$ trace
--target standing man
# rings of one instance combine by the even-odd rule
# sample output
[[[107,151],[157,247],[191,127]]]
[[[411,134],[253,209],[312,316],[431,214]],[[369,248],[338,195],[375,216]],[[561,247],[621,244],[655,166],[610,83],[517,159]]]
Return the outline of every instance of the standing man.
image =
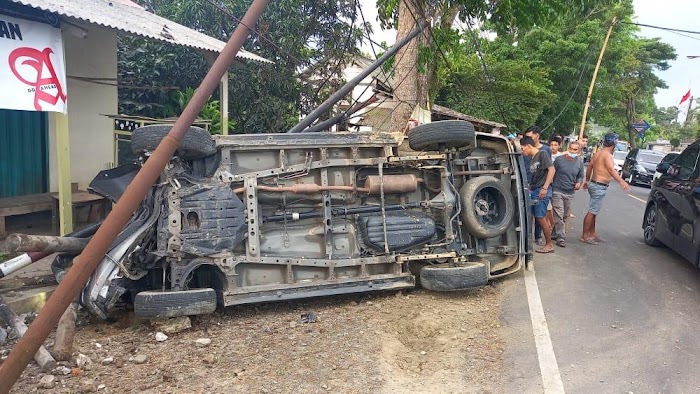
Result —
[[[569,144],[567,152],[554,160],[555,175],[552,184],[553,190],[551,203],[553,208],[554,224],[554,236],[557,246],[566,247],[566,240],[565,225],[566,219],[570,213],[570,207],[576,190],[579,190],[583,183],[585,171],[582,160],[579,156],[580,152],[580,143],[575,141]]]
[[[545,145],[540,142],[541,134],[541,127],[533,125],[525,131],[525,136],[532,138],[535,144],[535,148],[539,150],[544,150],[551,156],[551,150],[549,146]],[[536,243],[541,246],[545,244],[545,242],[542,236],[542,227],[540,226],[537,220],[534,227]],[[530,171],[530,160],[532,159],[526,156],[525,155],[524,160],[528,181],[529,183],[532,177]],[[530,191],[534,188],[530,187]]]
[[[618,139],[618,135],[614,133],[609,133],[604,136],[603,141],[603,147],[594,154],[589,165],[585,180],[583,187],[588,189],[590,197],[589,209],[584,219],[581,241],[590,244],[595,244],[605,241],[597,236],[596,227],[596,218],[599,213],[611,179],[617,181],[626,193],[630,189],[629,185],[622,179],[614,168],[614,164],[612,156]]]
[[[535,141],[530,137],[525,136],[520,142],[522,151],[524,155],[531,158],[530,163],[531,180],[529,184],[530,188],[530,198],[539,202],[533,206],[533,212],[536,220],[540,225],[544,234],[545,242],[544,247],[535,250],[539,253],[549,253],[553,252],[553,248],[551,240],[551,227],[546,218],[547,210],[552,194],[552,190],[551,186],[555,172],[551,159],[551,154],[547,151],[538,149],[535,145]]]

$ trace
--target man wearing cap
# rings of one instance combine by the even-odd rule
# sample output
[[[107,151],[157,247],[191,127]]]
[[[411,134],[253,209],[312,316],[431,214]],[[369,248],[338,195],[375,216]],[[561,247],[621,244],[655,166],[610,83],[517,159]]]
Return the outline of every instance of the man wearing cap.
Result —
[[[597,234],[595,226],[596,224],[596,218],[601,209],[603,200],[607,192],[609,184],[612,179],[619,183],[623,190],[629,191],[630,187],[619,175],[615,170],[612,155],[618,140],[618,135],[614,133],[609,133],[604,136],[603,141],[603,147],[594,154],[590,162],[583,187],[588,189],[590,197],[589,209],[584,219],[581,241],[590,244],[596,244],[599,242],[605,242]]]

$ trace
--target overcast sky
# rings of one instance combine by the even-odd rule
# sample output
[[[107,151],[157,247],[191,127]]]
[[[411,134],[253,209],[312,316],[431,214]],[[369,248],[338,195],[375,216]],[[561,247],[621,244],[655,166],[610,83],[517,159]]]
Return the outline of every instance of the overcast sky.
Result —
[[[692,60],[687,58],[688,55],[700,55],[700,35],[687,34],[683,35],[650,28],[641,28],[640,35],[647,37],[659,37],[665,42],[675,47],[678,55],[677,60],[672,62],[669,70],[657,73],[665,81],[670,88],[659,91],[656,96],[656,102],[659,107],[665,107],[677,105],[681,97],[690,89],[693,95],[700,98],[700,58]],[[696,31],[700,31],[700,0],[634,0],[636,15],[636,22],[651,25]],[[385,41],[391,44],[395,41],[395,31],[381,31],[377,21],[376,0],[360,0],[367,21],[372,23],[374,27],[374,41],[379,42]],[[363,47],[365,52],[372,53],[368,44]],[[683,112],[688,108],[684,105]]]
[[[675,47],[678,58],[671,63],[671,69],[657,74],[667,83],[669,89],[661,90],[655,95],[657,106],[664,107],[678,105],[681,97],[690,89],[693,96],[700,97],[700,58],[692,60],[685,56],[700,56],[700,35],[687,34],[681,35],[656,29],[642,27],[640,35],[647,37],[659,37],[665,42]],[[700,31],[700,0],[633,0],[638,23],[695,31]],[[682,111],[686,110],[687,103],[683,104]]]

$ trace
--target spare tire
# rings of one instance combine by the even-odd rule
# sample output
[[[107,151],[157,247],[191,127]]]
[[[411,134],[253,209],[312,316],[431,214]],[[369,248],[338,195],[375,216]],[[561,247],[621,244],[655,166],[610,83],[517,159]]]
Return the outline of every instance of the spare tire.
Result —
[[[453,120],[447,120],[430,123],[417,126],[411,129],[408,134],[408,139],[410,148],[417,151],[434,151],[444,148],[463,148],[468,147],[472,148],[476,146],[476,136],[473,124],[467,121]]]
[[[190,160],[199,159],[210,156],[216,153],[215,144],[208,131],[199,127],[191,126],[181,142],[176,152],[179,157],[186,160]],[[131,139],[131,146],[132,152],[138,155],[148,152],[154,151],[164,137],[168,134],[173,125],[149,125],[134,130]]]
[[[468,180],[460,190],[460,201],[462,205],[462,215],[465,226],[469,233],[477,238],[484,239],[497,237],[505,233],[512,224],[515,211],[514,201],[509,190],[505,188],[500,180],[492,176],[481,176]]]
[[[471,262],[458,266],[451,266],[447,263],[424,266],[420,272],[420,283],[423,288],[434,291],[457,291],[482,286],[487,284],[489,275],[487,264],[475,262]]]

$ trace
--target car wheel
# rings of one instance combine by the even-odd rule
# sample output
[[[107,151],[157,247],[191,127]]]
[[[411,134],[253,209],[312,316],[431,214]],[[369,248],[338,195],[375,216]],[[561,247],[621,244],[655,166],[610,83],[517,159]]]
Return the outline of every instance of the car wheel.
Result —
[[[450,120],[446,121],[440,121],[417,126],[410,130],[408,134],[408,140],[410,148],[417,151],[434,151],[446,148],[461,148],[470,147],[472,148],[476,146],[476,139],[475,130],[473,124],[467,121]]]
[[[657,213],[657,208],[655,204],[651,204],[648,208],[645,214],[644,219],[644,240],[647,245],[652,246],[659,246],[660,244],[656,237]]]
[[[177,150],[177,155],[183,159],[188,160],[192,160],[204,158],[212,155],[216,153],[216,147],[208,131],[199,127],[191,126],[181,142]],[[168,134],[172,127],[171,125],[149,125],[134,130],[131,140],[131,146],[132,152],[138,155],[155,150],[162,140]]]
[[[482,176],[469,180],[460,190],[460,199],[462,206],[462,214],[464,225],[470,234],[477,238],[484,239],[497,237],[505,233],[512,223],[515,210],[514,203],[509,191],[505,189],[500,180],[491,176]]]
[[[428,265],[423,267],[420,272],[420,283],[423,288],[434,291],[455,291],[482,286],[488,284],[488,265],[483,263],[471,262],[464,265],[456,266],[452,266],[448,263],[442,264]]]
[[[150,319],[165,318],[213,313],[216,309],[217,305],[217,298],[216,291],[211,288],[206,288],[202,289],[197,289],[181,291],[144,291],[137,294],[134,299],[134,313],[137,317]]]

